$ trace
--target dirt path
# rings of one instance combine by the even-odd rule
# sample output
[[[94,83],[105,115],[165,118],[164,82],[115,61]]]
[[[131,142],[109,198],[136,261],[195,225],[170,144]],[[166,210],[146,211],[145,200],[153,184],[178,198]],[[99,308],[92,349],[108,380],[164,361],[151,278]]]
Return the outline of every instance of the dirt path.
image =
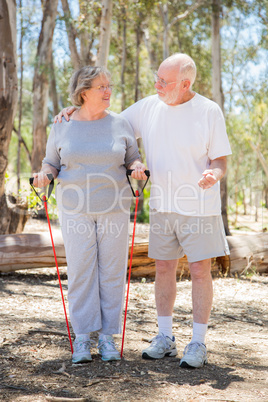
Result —
[[[209,363],[205,368],[197,370],[187,370],[179,368],[179,362],[184,346],[191,340],[191,281],[179,281],[174,318],[174,328],[179,354],[176,358],[168,358],[158,361],[141,360],[141,350],[149,344],[145,342],[157,333],[155,315],[153,282],[132,281],[131,285],[124,355],[122,362],[104,363],[97,354],[97,349],[93,348],[93,362],[85,365],[72,365],[69,342],[67,336],[57,277],[53,269],[41,269],[0,275],[1,298],[0,303],[1,316],[0,355],[0,401],[46,402],[48,397],[75,398],[83,398],[88,401],[243,401],[268,401],[267,367],[268,355],[268,304],[267,277],[254,276],[250,279],[220,278],[214,279],[214,306],[211,317],[207,339]],[[61,273],[65,296],[67,288],[66,269],[62,268]],[[119,345],[122,339],[118,336]]]

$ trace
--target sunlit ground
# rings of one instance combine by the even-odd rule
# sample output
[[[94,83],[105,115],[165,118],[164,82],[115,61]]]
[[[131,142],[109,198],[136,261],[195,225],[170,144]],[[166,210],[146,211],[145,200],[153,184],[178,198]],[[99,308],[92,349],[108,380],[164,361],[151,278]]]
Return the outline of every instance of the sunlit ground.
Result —
[[[239,211],[238,215],[229,212],[228,217],[230,230],[241,231],[245,231],[260,232],[264,232],[268,231],[268,209],[263,207],[258,209],[257,214],[255,208],[249,209],[248,214],[244,215],[243,211]]]

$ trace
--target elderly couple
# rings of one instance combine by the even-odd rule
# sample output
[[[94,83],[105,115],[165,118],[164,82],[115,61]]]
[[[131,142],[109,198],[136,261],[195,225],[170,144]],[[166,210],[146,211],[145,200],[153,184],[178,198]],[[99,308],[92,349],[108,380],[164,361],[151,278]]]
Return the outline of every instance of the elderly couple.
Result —
[[[191,90],[196,76],[196,65],[188,55],[177,53],[162,62],[154,77],[157,94],[142,99],[118,115],[108,110],[112,89],[110,73],[103,67],[84,67],[73,74],[70,86],[70,97],[74,107],[63,110],[56,118],[48,139],[46,154],[41,172],[34,174],[34,185],[41,187],[48,184],[47,172],[58,178],[56,195],[68,267],[68,297],[71,323],[76,337],[74,343],[73,363],[92,361],[90,333],[97,330],[99,335],[98,350],[103,361],[120,360],[120,355],[114,343],[113,334],[121,333],[121,324],[128,253],[128,241],[130,194],[126,180],[126,169],[133,169],[132,177],[141,180],[146,178],[144,173],[145,167],[141,162],[135,138],[142,138],[146,155],[146,159],[151,175],[149,256],[156,262],[155,297],[159,332],[153,339],[149,347],[142,351],[143,359],[156,359],[177,355],[176,343],[172,331],[172,317],[176,294],[176,270],[178,259],[187,254],[192,283],[193,330],[191,342],[185,347],[180,363],[181,367],[202,367],[207,361],[205,339],[212,303],[211,258],[229,253],[221,216],[220,181],[226,171],[226,156],[231,153],[222,112],[217,104]],[[110,230],[111,224],[121,228],[116,235]]]

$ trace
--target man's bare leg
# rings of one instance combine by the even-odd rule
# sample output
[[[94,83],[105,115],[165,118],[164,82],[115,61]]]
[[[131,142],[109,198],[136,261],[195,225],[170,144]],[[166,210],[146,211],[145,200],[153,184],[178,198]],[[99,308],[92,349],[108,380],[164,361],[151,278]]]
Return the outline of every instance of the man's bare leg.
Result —
[[[208,322],[211,310],[213,297],[213,290],[211,272],[211,259],[207,259],[205,260],[199,261],[189,264],[192,282],[192,294],[193,316],[193,321],[197,323],[203,324],[207,324]]]
[[[177,288],[176,287],[176,271],[178,260],[156,260],[156,266],[155,289],[155,295],[156,307],[158,316],[172,316],[176,295]]]

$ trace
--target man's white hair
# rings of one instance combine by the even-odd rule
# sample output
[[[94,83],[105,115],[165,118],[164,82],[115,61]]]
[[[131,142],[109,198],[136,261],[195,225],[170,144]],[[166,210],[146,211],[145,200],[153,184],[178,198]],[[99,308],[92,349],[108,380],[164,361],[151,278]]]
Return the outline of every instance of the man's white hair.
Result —
[[[178,74],[181,79],[188,79],[190,82],[190,88],[191,88],[195,81],[196,75],[196,66],[194,61],[191,57],[186,54],[182,53],[176,53],[164,60],[164,62],[166,62],[171,63],[176,65],[179,64],[179,69]]]

